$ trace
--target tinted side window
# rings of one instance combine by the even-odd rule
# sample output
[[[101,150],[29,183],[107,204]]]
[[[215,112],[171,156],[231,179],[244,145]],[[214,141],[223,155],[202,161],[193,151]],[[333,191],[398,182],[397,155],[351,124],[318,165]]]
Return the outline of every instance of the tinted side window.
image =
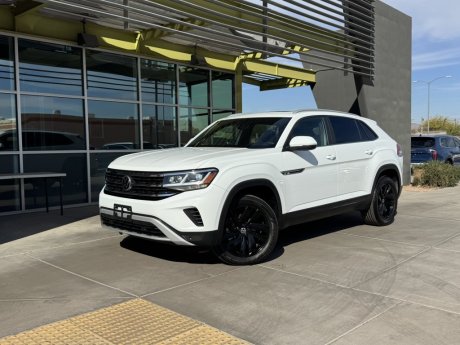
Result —
[[[456,146],[453,138],[451,137],[442,137],[441,140],[441,146],[449,148],[452,148]]]
[[[313,117],[306,117],[297,121],[292,130],[289,137],[289,140],[296,136],[309,136],[314,138],[317,142],[318,146],[324,146],[328,145],[328,140],[324,118],[319,116]]]
[[[332,128],[334,132],[335,138],[335,144],[342,144],[349,143],[358,142],[362,141],[359,129],[357,123],[354,119],[350,118],[332,116],[329,117]]]
[[[363,141],[370,141],[375,140],[379,137],[377,135],[368,125],[361,121],[357,120],[356,121],[357,123],[359,128],[362,140]]]

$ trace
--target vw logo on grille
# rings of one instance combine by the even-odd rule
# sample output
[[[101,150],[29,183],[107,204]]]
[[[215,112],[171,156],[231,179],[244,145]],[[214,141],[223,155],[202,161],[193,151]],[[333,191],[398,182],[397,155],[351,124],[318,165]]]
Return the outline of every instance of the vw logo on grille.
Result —
[[[127,175],[124,175],[122,179],[122,187],[124,191],[128,191],[132,189],[133,183],[133,181],[131,177]]]

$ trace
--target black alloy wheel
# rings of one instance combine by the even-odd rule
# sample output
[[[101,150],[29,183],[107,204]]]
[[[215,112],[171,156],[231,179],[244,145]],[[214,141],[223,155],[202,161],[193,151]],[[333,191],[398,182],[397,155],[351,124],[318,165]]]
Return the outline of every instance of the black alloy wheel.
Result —
[[[394,220],[397,211],[398,189],[394,180],[387,176],[381,176],[378,181],[373,192],[372,200],[369,209],[363,212],[365,223],[378,226],[390,225]]]
[[[380,217],[386,221],[390,220],[394,216],[395,212],[396,202],[396,192],[393,187],[391,183],[381,184],[378,193],[378,212]]]
[[[233,204],[228,211],[225,219],[223,232],[221,242],[215,249],[216,254],[223,262],[234,265],[246,265],[258,263],[265,259],[273,250],[276,244],[278,236],[278,227],[276,215],[273,210],[264,200],[252,195],[246,195]]]

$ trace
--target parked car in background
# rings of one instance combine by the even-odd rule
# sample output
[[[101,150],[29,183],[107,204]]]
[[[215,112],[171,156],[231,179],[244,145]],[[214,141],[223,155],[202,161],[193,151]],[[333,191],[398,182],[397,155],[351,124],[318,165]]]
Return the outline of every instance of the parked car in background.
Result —
[[[460,165],[460,140],[454,136],[446,135],[420,135],[420,136],[411,136],[411,164],[419,164],[431,161],[438,161],[456,165]]]

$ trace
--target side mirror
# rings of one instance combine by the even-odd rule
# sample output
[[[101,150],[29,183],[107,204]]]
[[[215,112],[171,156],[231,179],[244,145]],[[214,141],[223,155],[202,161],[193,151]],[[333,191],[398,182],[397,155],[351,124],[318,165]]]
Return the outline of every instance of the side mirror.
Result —
[[[313,137],[307,136],[296,136],[290,140],[288,149],[292,151],[301,150],[312,150],[316,148],[317,146],[317,142]]]

